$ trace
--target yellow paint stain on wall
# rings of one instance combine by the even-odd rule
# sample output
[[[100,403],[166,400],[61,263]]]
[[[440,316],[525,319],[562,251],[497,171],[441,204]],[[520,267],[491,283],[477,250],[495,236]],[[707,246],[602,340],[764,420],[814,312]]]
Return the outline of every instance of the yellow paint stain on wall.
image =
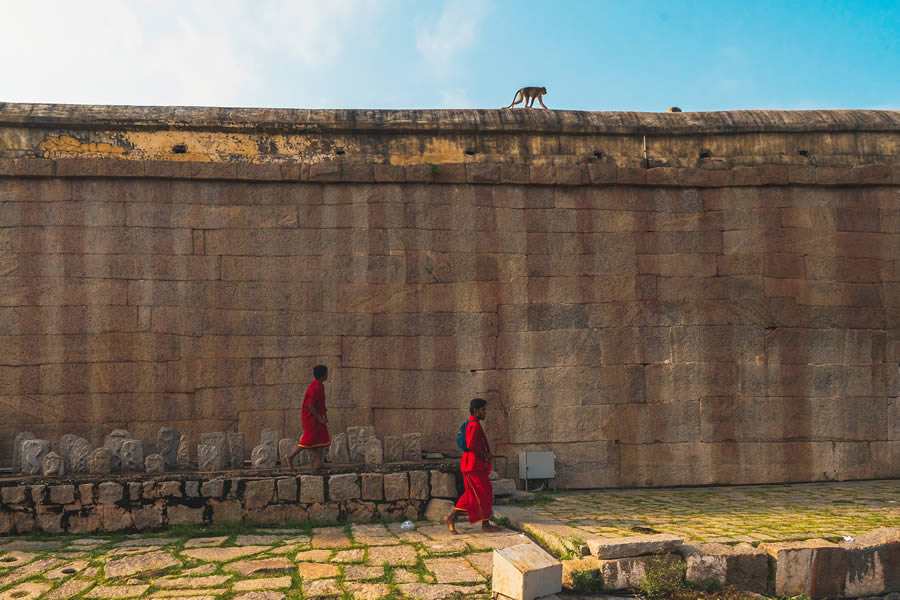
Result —
[[[183,131],[135,131],[125,133],[127,141],[134,146],[136,154],[145,159],[180,161],[193,161],[204,162],[242,157],[254,162],[259,159],[258,142],[245,134],[229,134]],[[172,152],[175,146],[183,146],[186,152],[178,153]]]
[[[71,154],[110,155],[114,155],[119,156],[125,154],[126,150],[124,148],[103,142],[82,142],[71,136],[59,136],[49,138],[40,143],[40,148],[43,152],[45,157],[49,158],[62,155]]]
[[[428,163],[452,163],[463,162],[464,154],[464,148],[450,140],[433,138],[426,141],[425,149],[423,153],[403,154],[397,154],[392,152],[390,158],[390,164],[397,165],[404,165]]]

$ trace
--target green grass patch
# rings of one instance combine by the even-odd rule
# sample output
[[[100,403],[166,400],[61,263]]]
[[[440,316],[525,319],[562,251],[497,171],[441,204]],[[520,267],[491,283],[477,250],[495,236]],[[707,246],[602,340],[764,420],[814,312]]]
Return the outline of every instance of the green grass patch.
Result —
[[[586,569],[584,570],[576,570],[571,573],[572,583],[572,589],[577,592],[581,593],[594,594],[604,591],[604,581],[600,569]]]

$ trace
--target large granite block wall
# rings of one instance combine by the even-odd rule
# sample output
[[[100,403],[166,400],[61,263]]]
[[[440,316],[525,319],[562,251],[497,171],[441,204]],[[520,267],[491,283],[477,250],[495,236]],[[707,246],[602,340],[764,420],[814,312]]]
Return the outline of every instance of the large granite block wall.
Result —
[[[374,425],[381,436],[421,430],[424,449],[454,451],[456,430],[473,395],[489,400],[487,431],[515,474],[515,455],[526,449],[553,450],[558,458],[556,485],[567,487],[645,486],[900,477],[900,166],[888,164],[817,166],[789,164],[618,164],[600,156],[591,162],[529,161],[393,165],[340,160],[270,164],[25,157],[0,159],[0,437],[0,458],[10,461],[15,433],[28,430],[44,440],[75,432],[98,446],[106,432],[122,427],[149,445],[162,425],[176,427],[192,440],[209,431],[241,431],[254,440],[266,426],[295,437],[300,429],[299,403],[317,362],[330,366],[327,390],[330,426]]]

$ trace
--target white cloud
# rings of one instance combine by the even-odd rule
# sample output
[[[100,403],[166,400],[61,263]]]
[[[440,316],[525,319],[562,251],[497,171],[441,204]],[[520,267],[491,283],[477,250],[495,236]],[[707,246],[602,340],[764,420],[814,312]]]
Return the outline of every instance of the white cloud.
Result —
[[[416,45],[419,52],[431,68],[440,76],[446,76],[452,71],[457,54],[473,45],[476,38],[476,33],[481,19],[485,13],[484,3],[476,0],[447,0],[436,24],[429,28],[418,22],[416,29]]]
[[[274,0],[260,4],[249,0],[163,0],[152,3],[139,3],[81,0],[77,2],[12,2],[4,5],[6,27],[0,39],[0,54],[11,58],[0,69],[0,101],[64,103],[198,105],[241,105],[264,85],[262,74],[266,67],[278,63],[292,79],[302,75],[302,70],[326,71],[340,58],[347,41],[372,22],[380,9],[369,0],[330,0],[326,2]]]

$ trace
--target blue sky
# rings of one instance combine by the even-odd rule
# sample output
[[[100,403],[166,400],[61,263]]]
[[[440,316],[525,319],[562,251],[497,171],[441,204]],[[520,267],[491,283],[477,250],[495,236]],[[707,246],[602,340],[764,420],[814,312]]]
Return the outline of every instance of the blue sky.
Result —
[[[253,106],[307,108],[497,108],[509,104],[516,89],[529,84],[548,87],[545,103],[553,109],[659,111],[676,104],[686,110],[850,108],[900,109],[900,0],[851,2],[680,2],[643,2],[496,0],[322,0],[315,2],[276,0],[204,0],[21,2],[6,1],[3,6],[8,25],[0,39],[0,52],[8,58],[0,68],[0,101],[162,105]]]

